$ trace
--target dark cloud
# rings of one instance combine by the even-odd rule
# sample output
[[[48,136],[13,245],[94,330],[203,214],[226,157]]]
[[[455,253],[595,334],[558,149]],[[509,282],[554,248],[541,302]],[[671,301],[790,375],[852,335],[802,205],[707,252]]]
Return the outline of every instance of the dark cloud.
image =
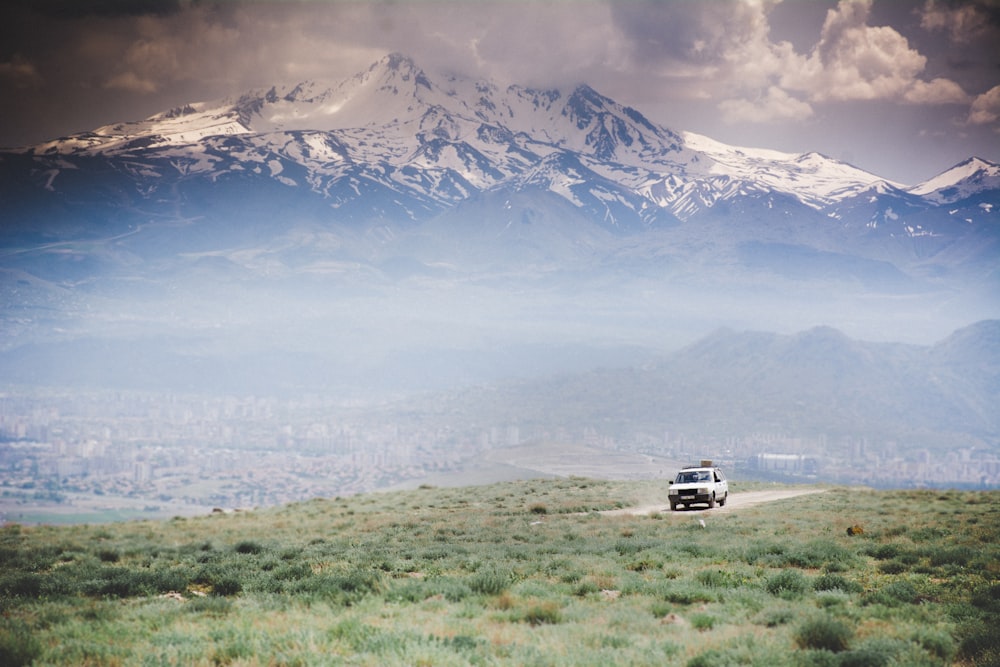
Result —
[[[1000,0],[926,0],[920,12],[922,27],[928,30],[945,32],[953,43],[966,43],[987,39],[995,43],[997,37],[1000,33]]]
[[[27,7],[32,11],[50,18],[73,19],[92,17],[142,16],[144,15],[161,16],[179,12],[186,3],[181,0],[12,0],[13,3]]]

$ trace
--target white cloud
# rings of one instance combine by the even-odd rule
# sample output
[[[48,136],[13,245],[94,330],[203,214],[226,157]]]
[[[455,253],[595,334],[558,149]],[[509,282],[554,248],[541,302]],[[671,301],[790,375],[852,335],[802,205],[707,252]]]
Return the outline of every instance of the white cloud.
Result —
[[[927,82],[917,79],[904,94],[903,99],[907,102],[915,104],[960,104],[969,103],[970,97],[958,84],[948,79],[937,78]]]
[[[725,100],[718,105],[723,114],[723,119],[730,123],[748,122],[759,123],[780,120],[790,120],[799,121],[807,119],[813,115],[813,108],[807,103],[792,97],[783,90],[775,86],[770,86],[764,95],[754,100],[740,99]]]
[[[614,18],[633,46],[635,57],[645,62],[658,62],[666,77],[683,71],[689,98],[723,99],[719,106],[728,122],[764,122],[776,120],[801,120],[811,117],[817,104],[832,102],[894,101],[925,105],[968,102],[968,96],[958,84],[942,76],[929,81],[920,78],[929,60],[893,27],[870,25],[872,0],[842,0],[828,12],[822,25],[817,27],[815,46],[806,53],[799,53],[790,42],[776,40],[771,37],[770,15],[780,3],[771,1],[744,0],[723,2],[621,3],[615,6]]]
[[[1000,85],[992,88],[987,92],[980,95],[973,101],[967,121],[969,124],[978,125],[991,124],[997,122],[1000,117]]]
[[[927,59],[909,45],[907,39],[894,29],[886,26],[873,27],[867,24],[872,0],[841,0],[836,9],[829,10],[821,32],[820,39],[810,57],[803,86],[815,101],[834,100],[838,101],[859,100],[899,99],[911,88],[926,65]]]

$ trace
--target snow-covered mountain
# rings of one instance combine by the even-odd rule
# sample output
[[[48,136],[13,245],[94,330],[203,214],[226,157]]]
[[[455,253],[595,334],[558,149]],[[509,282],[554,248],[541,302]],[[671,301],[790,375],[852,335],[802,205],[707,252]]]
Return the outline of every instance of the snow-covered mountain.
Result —
[[[908,189],[910,193],[917,195],[938,203],[951,203],[968,199],[982,193],[994,192],[1000,188],[1000,165],[976,157],[972,157],[931,179]]]
[[[59,174],[80,159],[103,158],[129,169],[150,188],[195,174],[215,182],[235,174],[252,173],[323,196],[333,210],[346,209],[352,217],[399,217],[423,220],[484,191],[499,188],[543,188],[600,217],[610,226],[630,229],[663,218],[690,219],[722,202],[747,197],[773,196],[788,198],[827,214],[844,200],[882,190],[907,191],[931,204],[952,203],[997,186],[997,166],[975,159],[911,189],[817,153],[796,154],[729,146],[693,133],[676,133],[582,85],[573,91],[542,90],[441,76],[432,78],[407,58],[393,53],[347,81],[331,84],[309,82],[249,92],[237,98],[183,105],[141,121],[114,124],[26,149],[49,191],[61,189]],[[376,206],[358,205],[360,197],[371,201],[374,193],[385,195]]]
[[[259,330],[261,316],[280,318],[272,335],[285,341],[284,323],[315,312],[325,331],[344,325],[364,332],[365,344],[436,321],[443,327],[426,337],[435,343],[455,332],[455,313],[517,330],[542,316],[560,336],[584,320],[611,339],[651,336],[684,320],[690,330],[706,322],[771,329],[773,321],[793,317],[796,329],[821,324],[872,330],[940,318],[943,331],[997,315],[996,293],[1000,293],[1000,166],[974,158],[924,183],[909,187],[816,153],[797,154],[727,145],[698,134],[667,129],[585,85],[563,90],[504,85],[424,71],[404,55],[391,54],[346,81],[277,85],[210,102],[185,103],[141,121],[122,122],[0,155],[0,350],[39,336],[60,340],[78,330],[76,317],[101,313],[99,335],[148,325],[158,332],[181,321],[212,339],[218,329]],[[587,313],[570,315],[564,308],[587,294]],[[268,304],[250,313],[233,305],[262,299]],[[387,312],[404,312],[405,326],[387,316]],[[441,294],[461,294],[458,305]]]

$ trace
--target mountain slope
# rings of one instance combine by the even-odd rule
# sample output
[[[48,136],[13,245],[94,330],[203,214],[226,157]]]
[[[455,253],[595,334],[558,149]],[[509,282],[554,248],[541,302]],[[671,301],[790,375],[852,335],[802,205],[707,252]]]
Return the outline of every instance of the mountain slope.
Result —
[[[386,359],[429,357],[457,349],[498,359],[496,349],[540,344],[663,349],[721,326],[791,331],[827,324],[883,340],[928,340],[973,321],[1000,316],[1000,230],[995,165],[976,160],[917,187],[907,188],[827,157],[728,146],[699,135],[671,130],[585,86],[546,90],[425,72],[410,59],[393,53],[346,81],[280,84],[212,102],[183,104],[144,120],[116,124],[0,155],[0,295],[4,349],[96,339],[157,341],[170,359],[174,341],[209,340],[211,349],[269,359],[306,351],[328,368],[383,368]]]
[[[976,195],[983,192],[1000,188],[1000,166],[977,157],[972,157],[937,176],[909,189],[912,194],[918,195],[939,203],[953,203]]]

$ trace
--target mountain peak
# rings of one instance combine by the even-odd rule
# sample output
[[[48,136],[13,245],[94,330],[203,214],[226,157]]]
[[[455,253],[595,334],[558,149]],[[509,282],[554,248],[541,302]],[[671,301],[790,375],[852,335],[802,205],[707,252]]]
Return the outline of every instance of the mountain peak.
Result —
[[[398,76],[402,81],[409,81],[413,79],[415,83],[430,88],[430,84],[423,70],[417,65],[413,59],[403,54],[394,52],[387,55],[375,63],[369,69],[369,73],[378,70]]]
[[[593,88],[586,84],[580,84],[574,88],[569,99],[574,99],[592,104],[596,106],[603,106],[612,100],[601,95]]]
[[[398,70],[402,68],[411,69],[416,69],[415,63],[410,57],[398,52],[392,52],[384,57],[381,62],[385,63],[388,68]]]
[[[926,197],[937,203],[951,203],[967,198],[985,190],[1000,188],[1000,164],[973,156],[959,163],[938,175],[909,189],[910,193]]]

